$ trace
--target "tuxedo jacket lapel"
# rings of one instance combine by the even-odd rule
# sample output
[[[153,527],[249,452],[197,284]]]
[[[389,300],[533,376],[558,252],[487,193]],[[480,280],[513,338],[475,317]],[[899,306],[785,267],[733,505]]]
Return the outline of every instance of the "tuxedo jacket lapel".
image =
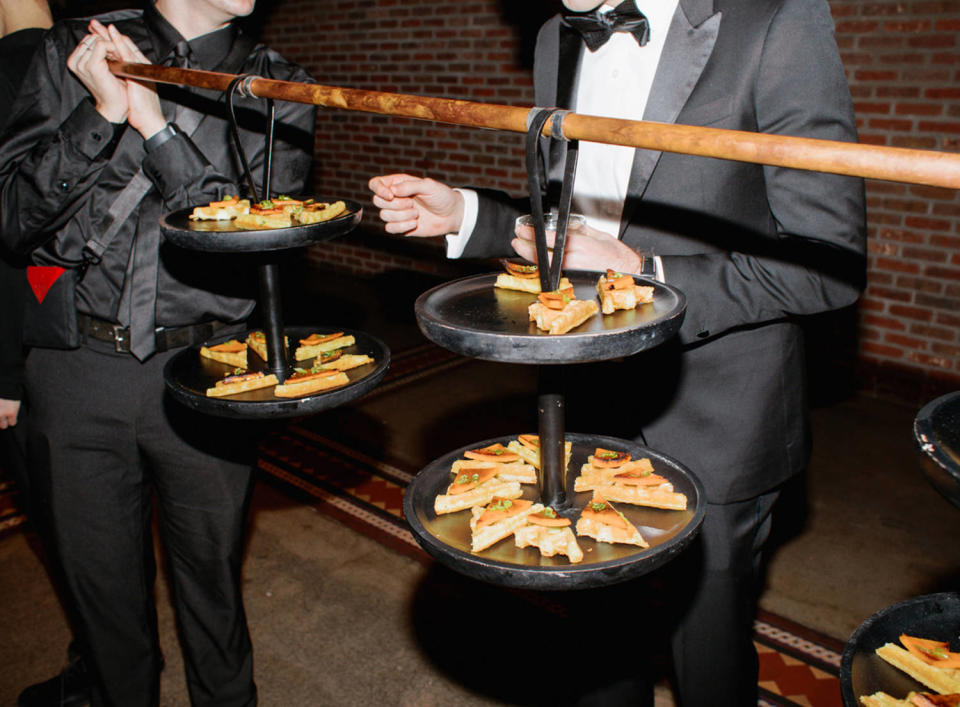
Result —
[[[721,14],[713,11],[712,0],[681,0],[670,26],[665,46],[659,62],[643,117],[644,121],[673,123],[690,96],[709,58],[718,34]],[[623,234],[660,158],[660,151],[637,149],[635,155],[622,216],[619,236]]]

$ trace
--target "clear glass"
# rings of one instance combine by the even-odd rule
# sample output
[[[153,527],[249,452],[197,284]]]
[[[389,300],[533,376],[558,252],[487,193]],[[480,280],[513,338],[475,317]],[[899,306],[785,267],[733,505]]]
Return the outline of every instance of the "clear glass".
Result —
[[[572,233],[583,231],[587,221],[583,215],[571,213],[569,217],[567,232]],[[552,211],[544,216],[545,231],[556,232],[559,215],[557,211]],[[534,228],[534,222],[532,214],[527,214],[519,217],[516,221],[516,225]]]

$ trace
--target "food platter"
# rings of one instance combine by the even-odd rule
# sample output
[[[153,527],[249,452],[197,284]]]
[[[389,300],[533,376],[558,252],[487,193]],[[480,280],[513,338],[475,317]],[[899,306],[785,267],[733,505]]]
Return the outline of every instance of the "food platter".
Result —
[[[955,392],[938,398],[925,405],[915,417],[914,428],[914,437],[921,456],[921,465],[928,480],[943,496],[960,509],[960,392]]]
[[[912,598],[885,608],[864,621],[847,642],[841,661],[841,690],[845,707],[860,707],[859,697],[881,691],[902,700],[909,691],[929,691],[931,690],[874,654],[876,649],[889,642],[899,644],[899,636],[903,633],[913,636],[949,642],[953,650],[960,648],[957,643],[960,632],[960,593],[946,592]]]
[[[566,475],[570,510],[559,510],[575,522],[580,509],[590,501],[592,492],[573,493],[573,482],[587,458],[598,447],[627,451],[635,458],[648,457],[657,472],[673,483],[675,490],[688,496],[687,508],[683,511],[648,508],[620,503],[614,504],[638,529],[650,546],[646,549],[632,545],[599,543],[590,538],[578,538],[585,557],[579,564],[571,564],[565,556],[542,557],[536,548],[516,548],[511,537],[477,553],[470,552],[469,510],[439,515],[434,512],[434,501],[438,493],[444,493],[451,480],[451,465],[467,451],[499,442],[505,445],[517,436],[490,439],[453,451],[432,462],[417,474],[404,495],[404,511],[415,537],[424,549],[438,561],[466,575],[497,585],[539,590],[568,590],[604,586],[648,573],[676,556],[698,533],[705,511],[705,499],[702,484],[693,474],[675,460],[629,441],[604,436],[567,433],[564,438],[572,444],[572,452]],[[523,484],[524,499],[539,500],[536,484]]]
[[[609,315],[598,314],[564,335],[550,335],[538,329],[529,319],[527,307],[537,299],[534,294],[494,287],[497,273],[471,276],[442,284],[422,294],[415,303],[415,312],[421,332],[438,345],[465,356],[500,362],[538,364],[566,364],[607,360],[630,355],[659,345],[674,335],[682,323],[686,307],[686,298],[678,289],[658,282],[635,277],[637,284],[654,287],[654,301],[628,311],[621,310]],[[570,280],[579,299],[595,299],[598,272],[566,270],[562,274]]]
[[[292,226],[283,228],[255,230],[237,228],[232,221],[194,221],[189,218],[193,211],[193,207],[184,208],[164,215],[160,221],[161,229],[169,242],[187,249],[210,252],[235,253],[280,250],[305,246],[339,237],[353,230],[359,223],[362,216],[362,209],[359,203],[351,200],[343,200],[347,207],[347,212],[330,220],[307,225]]]
[[[299,398],[282,398],[274,395],[270,387],[226,397],[208,397],[205,391],[233,370],[232,366],[199,356],[200,345],[191,347],[179,353],[166,364],[164,371],[165,382],[172,396],[180,402],[197,411],[224,417],[253,419],[282,418],[315,413],[347,403],[367,393],[381,381],[390,365],[390,352],[386,345],[374,337],[359,331],[322,326],[318,327],[292,327],[285,330],[292,349],[298,340],[314,333],[325,334],[340,331],[355,338],[355,344],[344,349],[344,353],[365,354],[373,358],[374,362],[346,371],[349,383],[344,386],[323,391]],[[248,350],[247,358],[250,372],[267,370],[267,364],[255,353]],[[215,337],[202,345],[210,346],[234,338],[244,340],[249,332]],[[311,359],[296,363],[300,367],[309,368],[312,363]]]

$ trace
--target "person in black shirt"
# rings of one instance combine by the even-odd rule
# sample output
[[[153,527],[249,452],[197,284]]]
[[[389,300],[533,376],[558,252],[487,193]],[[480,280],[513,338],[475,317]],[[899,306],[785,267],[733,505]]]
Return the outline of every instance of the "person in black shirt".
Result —
[[[152,590],[155,572],[151,526],[153,496],[166,550],[191,702],[195,705],[247,705],[256,703],[251,646],[240,593],[242,534],[251,481],[251,429],[194,413],[164,397],[163,368],[183,347],[242,324],[253,311],[248,264],[186,251],[163,242],[157,219],[164,213],[240,193],[244,179],[232,144],[222,96],[208,91],[146,84],[117,78],[108,69],[107,58],[160,63],[303,82],[310,76],[269,49],[248,41],[231,20],[252,13],[255,0],[159,0],[142,10],[121,10],[90,20],[66,20],[54,24],[28,72],[6,135],[0,141],[0,231],[6,247],[32,255],[34,283],[52,284],[27,327],[26,393],[31,417],[29,448],[32,470],[49,485],[55,534],[69,588],[78,608],[95,676],[93,703],[128,706],[157,704],[160,658]],[[314,107],[284,102],[277,105],[272,184],[274,193],[303,193],[311,163]],[[264,101],[237,99],[240,135],[255,180],[263,173],[267,117]],[[45,310],[50,301],[61,304],[59,313]]]

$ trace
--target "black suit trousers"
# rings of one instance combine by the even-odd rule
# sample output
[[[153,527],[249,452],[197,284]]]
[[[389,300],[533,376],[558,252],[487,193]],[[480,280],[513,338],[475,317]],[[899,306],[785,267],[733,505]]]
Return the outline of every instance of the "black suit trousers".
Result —
[[[29,457],[34,480],[48,488],[54,532],[68,585],[99,681],[94,703],[127,707],[157,705],[160,659],[153,591],[155,572],[152,531],[153,498],[172,583],[174,601],[192,705],[249,705],[257,702],[252,673],[252,650],[242,603],[240,580],[244,523],[251,487],[254,431],[240,424],[200,415],[167,398],[161,371],[174,352],[158,354],[142,364],[130,355],[115,352],[111,344],[92,341],[75,351],[34,349],[27,359],[27,392],[31,406]]]

